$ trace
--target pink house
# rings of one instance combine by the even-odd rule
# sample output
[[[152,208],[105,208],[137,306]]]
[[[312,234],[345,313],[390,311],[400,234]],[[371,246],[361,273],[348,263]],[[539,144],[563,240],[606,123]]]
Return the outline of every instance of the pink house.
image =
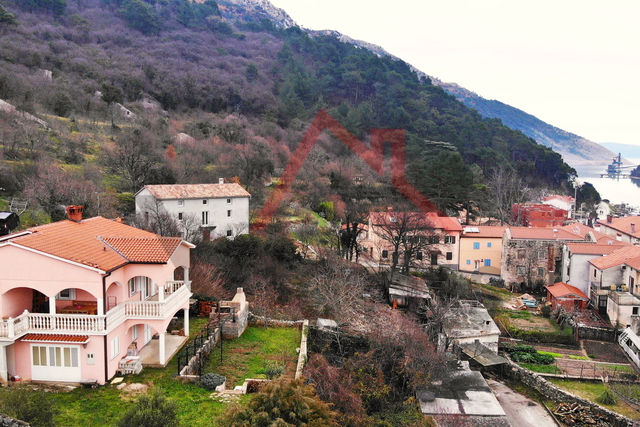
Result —
[[[128,351],[134,348],[141,349],[157,334],[159,364],[166,364],[166,331],[174,316],[182,315],[185,335],[188,335],[188,312],[191,293],[189,277],[190,251],[194,246],[178,238],[160,236],[100,217],[82,220],[82,207],[68,207],[69,220],[35,227],[0,238],[0,257],[4,266],[0,271],[0,382],[6,382],[10,376],[20,376],[23,380],[77,382],[91,379],[103,384],[115,375]]]

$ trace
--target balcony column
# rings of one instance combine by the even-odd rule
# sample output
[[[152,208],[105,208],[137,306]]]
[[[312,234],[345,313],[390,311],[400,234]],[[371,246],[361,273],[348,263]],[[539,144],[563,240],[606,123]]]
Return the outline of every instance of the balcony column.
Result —
[[[164,365],[166,361],[166,351],[165,344],[166,334],[164,331],[163,333],[159,333],[159,339],[158,337],[159,347],[159,364]]]
[[[7,386],[8,372],[8,366],[6,352],[6,347],[11,343],[0,343],[0,385]]]
[[[56,314],[56,298],[54,297],[50,297],[49,300],[49,313],[52,314]]]
[[[166,284],[163,284],[158,287],[158,301],[160,302],[164,302],[165,292],[165,288]]]
[[[188,339],[189,335],[189,310],[190,309],[186,308],[184,310],[184,317],[183,324],[184,334]]]
[[[104,299],[102,298],[97,298],[97,315],[101,315],[100,316],[104,315]]]

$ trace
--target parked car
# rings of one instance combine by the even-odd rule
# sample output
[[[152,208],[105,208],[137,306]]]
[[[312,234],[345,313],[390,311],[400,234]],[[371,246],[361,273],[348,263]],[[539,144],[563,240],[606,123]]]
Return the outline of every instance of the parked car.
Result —
[[[3,211],[4,212],[0,212],[0,235],[6,235],[14,230],[19,227],[20,223],[19,217],[16,213]]]

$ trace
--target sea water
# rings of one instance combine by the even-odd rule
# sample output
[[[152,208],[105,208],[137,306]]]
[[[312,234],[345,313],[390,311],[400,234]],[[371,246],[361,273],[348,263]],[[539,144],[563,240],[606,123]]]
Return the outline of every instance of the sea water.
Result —
[[[591,183],[599,193],[602,199],[607,199],[614,204],[626,203],[635,207],[640,207],[640,180],[627,178],[610,178],[606,177],[602,178],[601,174],[606,172],[609,163],[582,165],[574,166],[578,174],[578,181],[582,183],[587,182]],[[640,164],[640,159],[627,159],[635,165]],[[627,174],[634,168],[625,168]]]

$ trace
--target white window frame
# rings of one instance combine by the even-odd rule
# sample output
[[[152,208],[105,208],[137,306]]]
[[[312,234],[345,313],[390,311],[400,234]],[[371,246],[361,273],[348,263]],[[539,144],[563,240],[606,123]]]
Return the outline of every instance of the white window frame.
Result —
[[[230,210],[227,210],[227,217],[231,217],[232,215],[232,210],[228,209]]]
[[[132,341],[136,341],[138,339],[139,333],[139,329],[138,325],[134,325],[132,328]]]
[[[116,336],[111,340],[111,344],[110,349],[111,350],[110,357],[111,360],[115,359],[120,353],[120,335]]]
[[[202,211],[202,225],[208,225],[209,223],[209,211]]]
[[[71,288],[70,288],[62,290],[60,293],[57,294],[56,299],[59,300],[75,300],[76,298],[76,294],[75,289]],[[68,291],[68,295],[62,295],[67,291]]]
[[[183,212],[178,212],[178,221],[183,221]]]
[[[183,207],[184,205],[184,200],[178,200],[178,205],[179,207]]]
[[[233,235],[233,233],[231,229],[228,229],[227,232],[227,237],[232,237]]]
[[[232,203],[232,199],[231,198],[227,198],[226,201],[227,204],[231,204]]]
[[[203,203],[201,204],[205,205],[208,205],[208,199],[203,199],[202,201]]]

